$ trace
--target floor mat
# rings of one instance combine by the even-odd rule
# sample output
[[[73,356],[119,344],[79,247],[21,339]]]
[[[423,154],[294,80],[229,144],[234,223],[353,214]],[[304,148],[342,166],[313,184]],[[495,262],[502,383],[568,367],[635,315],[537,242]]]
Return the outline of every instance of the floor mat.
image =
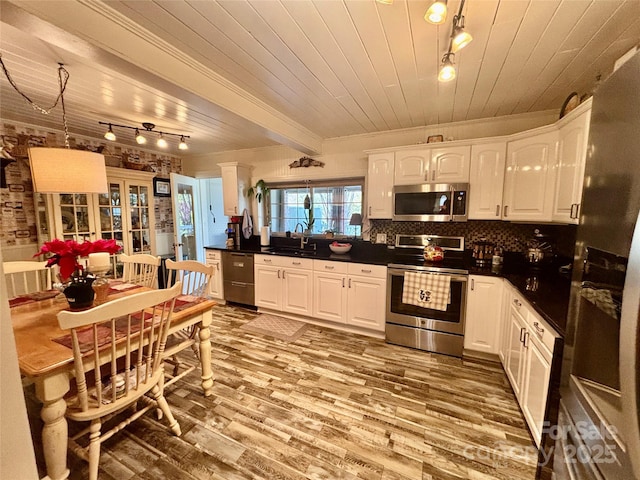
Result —
[[[303,335],[307,328],[308,324],[298,321],[274,315],[266,314],[262,314],[253,320],[241,326],[240,328],[252,332],[268,335],[286,342],[293,342]]]

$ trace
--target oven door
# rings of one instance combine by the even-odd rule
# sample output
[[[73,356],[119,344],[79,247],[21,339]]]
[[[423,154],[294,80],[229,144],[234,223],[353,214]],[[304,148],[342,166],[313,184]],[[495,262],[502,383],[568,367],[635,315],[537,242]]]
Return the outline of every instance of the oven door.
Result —
[[[464,335],[467,285],[468,278],[466,275],[458,274],[429,272],[430,275],[446,274],[451,276],[451,302],[445,311],[431,309],[408,304],[402,302],[402,294],[404,286],[404,269],[389,268],[388,273],[387,292],[388,290],[386,322],[401,325],[460,335]]]

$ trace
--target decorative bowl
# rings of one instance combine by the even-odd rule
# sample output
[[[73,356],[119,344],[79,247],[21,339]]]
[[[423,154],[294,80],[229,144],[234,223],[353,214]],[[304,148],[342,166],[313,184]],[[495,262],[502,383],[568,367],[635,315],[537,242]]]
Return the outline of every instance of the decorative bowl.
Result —
[[[349,243],[342,243],[334,242],[330,244],[329,245],[330,250],[334,253],[340,254],[344,254],[350,251],[352,247],[353,246]]]

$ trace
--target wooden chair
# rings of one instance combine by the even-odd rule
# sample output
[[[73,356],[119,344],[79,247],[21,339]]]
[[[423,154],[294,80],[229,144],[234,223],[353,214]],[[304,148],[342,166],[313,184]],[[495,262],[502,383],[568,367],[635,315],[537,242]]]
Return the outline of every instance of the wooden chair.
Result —
[[[8,298],[12,298],[24,294],[51,289],[52,282],[51,269],[46,267],[47,261],[8,261],[3,263],[3,268],[6,280]]]
[[[161,262],[161,258],[147,254],[140,254],[134,255],[120,254],[119,261],[123,263],[123,271],[122,280],[126,282],[140,285],[152,288],[156,288],[157,282],[157,273]]]
[[[74,358],[74,365],[77,393],[66,399],[68,407],[65,415],[73,421],[90,422],[90,426],[69,439],[69,448],[81,458],[89,462],[89,480],[97,480],[101,443],[153,408],[159,408],[167,418],[170,428],[177,436],[181,435],[180,427],[171,412],[163,394],[162,383],[164,370],[162,357],[172,316],[176,296],[180,294],[181,284],[177,283],[173,288],[141,293],[118,299],[88,310],[77,312],[63,311],[58,314],[58,321],[61,329],[70,329]],[[136,409],[125,419],[108,431],[101,434],[102,423],[139,401],[146,403],[144,408]],[[79,440],[89,434],[88,446],[81,446]]]
[[[182,282],[182,294],[198,297],[208,297],[210,282],[216,268],[193,260],[175,261],[168,259],[165,263],[168,273],[169,282],[176,281]],[[165,351],[164,356],[166,363],[174,365],[172,375],[166,374],[166,386],[170,385],[195,369],[195,365],[189,366],[183,373],[178,374],[181,364],[176,354],[187,347],[191,347],[198,359],[199,352],[196,342],[198,331],[197,326],[192,326],[173,334]]]

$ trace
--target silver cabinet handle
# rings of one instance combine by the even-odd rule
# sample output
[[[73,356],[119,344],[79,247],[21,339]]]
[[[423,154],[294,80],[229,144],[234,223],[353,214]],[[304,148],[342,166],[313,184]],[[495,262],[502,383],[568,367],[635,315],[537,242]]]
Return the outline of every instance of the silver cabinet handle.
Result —
[[[539,322],[534,322],[533,325],[536,330],[538,334],[542,335],[544,333],[545,329],[539,326]]]
[[[434,169],[432,172],[432,176],[431,180],[434,181],[435,181],[435,173],[436,173]]]
[[[272,261],[272,259],[268,259],[264,258],[263,261],[266,263],[271,263]]]
[[[369,211],[369,215],[371,215],[371,207],[370,205],[368,209]]]
[[[302,263],[300,262],[293,261],[292,264],[295,265],[299,265]]]
[[[369,269],[361,269],[361,272],[364,273],[371,273],[371,270]]]
[[[349,278],[348,284],[348,288],[351,288],[351,278]]]
[[[280,276],[280,270],[278,270],[277,273],[278,279],[282,278]]]
[[[526,328],[522,327],[521,327],[520,331],[519,340],[522,344],[524,341],[524,337],[523,339],[525,332],[526,334]]]
[[[332,266],[325,265],[325,269],[332,270],[336,267]]]
[[[283,270],[282,273],[282,279],[285,279],[285,270]]]
[[[498,203],[496,206],[496,215],[497,217],[500,216],[500,206]]]
[[[524,347],[527,348],[529,347],[529,341],[530,333],[527,331],[526,330],[524,334],[523,342],[522,342]]]
[[[505,219],[508,215],[508,207],[506,204],[503,208],[503,217],[505,217]]]
[[[345,286],[345,279],[343,276],[342,281],[342,288],[346,287]]]
[[[519,309],[522,305],[522,304],[518,299],[514,299],[513,302]]]
[[[475,287],[474,279],[471,279],[471,290],[473,291]]]

